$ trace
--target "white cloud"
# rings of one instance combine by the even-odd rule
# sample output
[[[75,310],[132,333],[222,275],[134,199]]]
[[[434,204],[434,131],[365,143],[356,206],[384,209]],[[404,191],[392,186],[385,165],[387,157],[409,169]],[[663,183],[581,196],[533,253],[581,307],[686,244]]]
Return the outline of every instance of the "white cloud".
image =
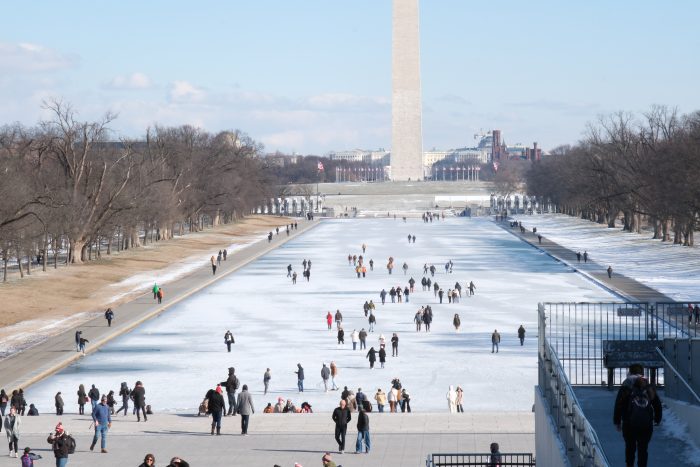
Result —
[[[4,43],[0,42],[0,65],[4,73],[30,73],[52,71],[75,67],[79,61],[76,55],[65,54],[53,49],[36,44],[28,43]]]
[[[173,81],[170,92],[170,97],[172,101],[181,102],[189,101],[192,102],[198,102],[203,100],[206,95],[205,91],[186,81]]]
[[[311,96],[306,100],[305,104],[312,108],[333,111],[373,111],[382,108],[389,108],[389,100],[384,97],[380,97],[357,95],[341,93],[327,93]]]
[[[152,83],[149,77],[140,72],[135,72],[129,75],[119,75],[113,78],[105,87],[110,89],[125,90],[147,89],[151,87]]]

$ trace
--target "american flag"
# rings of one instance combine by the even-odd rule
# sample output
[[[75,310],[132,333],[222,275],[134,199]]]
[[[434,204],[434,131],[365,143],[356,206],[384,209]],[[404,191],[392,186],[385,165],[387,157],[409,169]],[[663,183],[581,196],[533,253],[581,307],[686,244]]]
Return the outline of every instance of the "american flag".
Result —
[[[318,169],[319,173],[320,172],[324,171],[324,167],[322,162],[320,160],[317,165]]]

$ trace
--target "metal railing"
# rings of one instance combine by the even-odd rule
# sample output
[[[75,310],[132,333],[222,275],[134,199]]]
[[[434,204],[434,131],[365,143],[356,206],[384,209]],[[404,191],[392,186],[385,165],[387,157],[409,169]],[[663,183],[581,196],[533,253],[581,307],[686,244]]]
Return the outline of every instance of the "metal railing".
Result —
[[[583,410],[574,392],[564,367],[558,357],[556,351],[548,339],[546,310],[544,305],[539,305],[538,309],[539,321],[538,384],[549,413],[558,435],[565,449],[567,458],[572,466],[603,467],[609,467],[610,465],[595,431],[584,415]]]
[[[666,367],[672,372],[672,383],[668,384],[666,390],[666,395],[673,398],[683,400],[695,405],[700,405],[700,397],[686,380],[664,354],[661,350],[657,348],[657,352],[661,357],[665,363]],[[692,358],[689,358],[687,372],[689,378],[692,378]],[[678,383],[686,389],[682,391],[678,384]],[[693,346],[691,341],[688,342],[689,347]],[[689,351],[689,356],[692,355],[692,351]]]
[[[532,453],[504,453],[495,455],[490,453],[440,453],[427,455],[426,463],[426,467],[453,467],[464,466],[497,467],[506,466],[532,467],[536,466],[535,460]]]
[[[700,302],[657,302],[651,310],[657,319],[657,322],[668,328],[672,328],[677,331],[672,334],[667,332],[664,337],[688,338],[700,337],[700,314],[696,315],[694,311],[694,306]]]

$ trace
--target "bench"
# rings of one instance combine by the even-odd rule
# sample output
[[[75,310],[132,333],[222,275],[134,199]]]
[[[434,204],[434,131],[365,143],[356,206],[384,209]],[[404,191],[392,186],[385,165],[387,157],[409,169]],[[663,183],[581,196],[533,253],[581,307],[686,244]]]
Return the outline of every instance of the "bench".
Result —
[[[650,368],[650,382],[656,385],[656,370],[664,366],[664,362],[660,355],[656,351],[657,347],[663,347],[663,341],[657,340],[605,340],[602,342],[603,354],[603,364],[608,370],[608,388],[612,390],[614,377],[614,370],[617,368],[628,368],[634,364],[638,364],[645,368]]]

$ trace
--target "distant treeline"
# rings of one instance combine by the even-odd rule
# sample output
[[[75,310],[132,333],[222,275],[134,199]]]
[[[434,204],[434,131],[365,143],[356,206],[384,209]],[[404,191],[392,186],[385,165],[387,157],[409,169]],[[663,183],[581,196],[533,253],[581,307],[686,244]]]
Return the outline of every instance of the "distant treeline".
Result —
[[[682,116],[664,107],[655,107],[639,117],[627,113],[617,113],[600,119],[597,124],[589,125],[587,136],[576,145],[559,147],[539,162],[533,164],[524,174],[528,192],[544,201],[555,205],[558,211],[615,227],[616,220],[622,215],[624,230],[639,232],[643,219],[654,228],[654,238],[690,246],[694,244],[693,233],[697,228],[700,212],[700,112]]]
[[[79,121],[70,106],[56,101],[46,104],[52,118],[30,127],[17,124],[0,127],[0,249],[6,272],[8,261],[28,262],[36,260],[55,265],[59,256],[68,263],[82,262],[114,249],[134,248],[147,242],[171,238],[173,234],[199,230],[205,226],[231,221],[249,212],[274,195],[276,182],[258,155],[262,147],[246,135],[237,131],[214,134],[189,126],[148,128],[141,140],[115,142],[108,126],[115,116],[108,114],[98,121]]]

